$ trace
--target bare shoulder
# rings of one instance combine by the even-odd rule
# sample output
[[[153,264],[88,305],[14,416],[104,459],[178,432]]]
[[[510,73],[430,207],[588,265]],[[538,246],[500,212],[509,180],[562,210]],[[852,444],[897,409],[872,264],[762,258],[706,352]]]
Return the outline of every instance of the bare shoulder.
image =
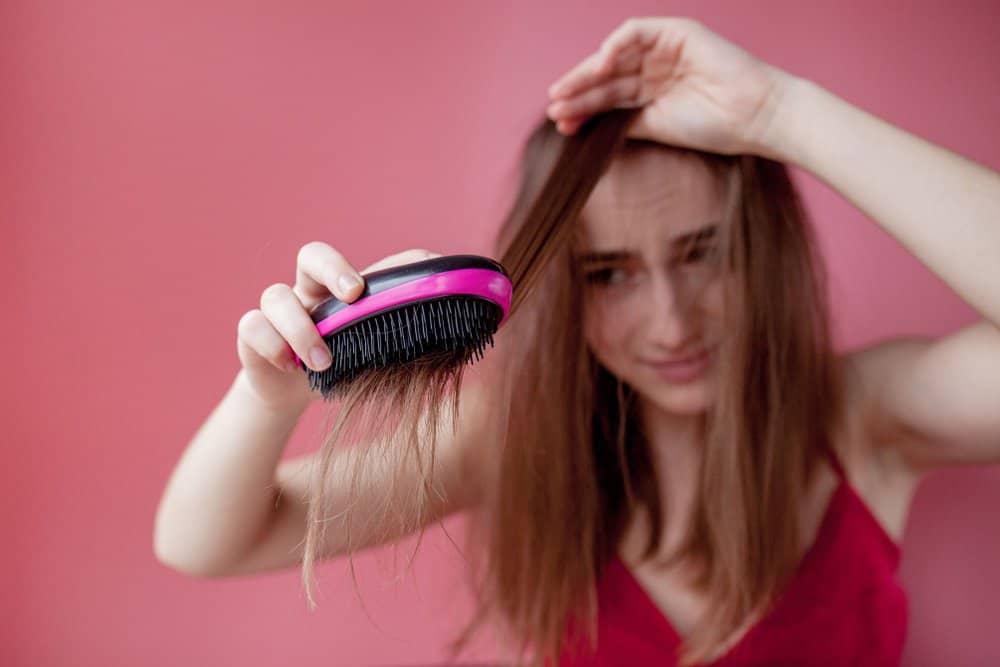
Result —
[[[905,434],[894,431],[883,422],[874,401],[874,391],[887,369],[903,355],[911,353],[912,340],[895,338],[846,351],[837,356],[844,372],[845,388],[845,414],[843,428],[834,445],[850,483],[889,535],[899,543],[902,539],[909,508],[923,474],[908,467],[900,452]]]

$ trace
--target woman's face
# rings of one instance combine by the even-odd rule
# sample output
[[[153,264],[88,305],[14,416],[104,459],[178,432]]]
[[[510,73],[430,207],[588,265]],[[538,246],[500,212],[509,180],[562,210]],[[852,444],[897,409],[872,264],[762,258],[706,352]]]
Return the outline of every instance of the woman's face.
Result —
[[[643,147],[617,156],[594,190],[581,215],[588,242],[580,259],[586,280],[584,329],[588,347],[607,369],[664,412],[687,416],[705,411],[711,403],[715,353],[709,355],[707,362],[683,365],[669,363],[716,347],[721,337],[723,291],[718,249],[724,205],[719,186],[704,163],[688,155],[653,147]],[[693,244],[682,237],[698,233]]]

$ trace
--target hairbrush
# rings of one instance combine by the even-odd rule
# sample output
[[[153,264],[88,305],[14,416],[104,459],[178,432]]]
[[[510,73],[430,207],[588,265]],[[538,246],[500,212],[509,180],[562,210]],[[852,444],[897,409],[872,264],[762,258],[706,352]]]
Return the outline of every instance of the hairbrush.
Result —
[[[508,316],[513,289],[509,276],[501,264],[489,258],[476,255],[447,255],[363,274],[364,288],[360,296],[349,304],[332,296],[313,307],[309,314],[333,357],[332,365],[320,372],[306,367],[296,354],[295,362],[306,371],[312,389],[320,391],[325,400],[341,395],[351,381],[363,373],[391,365],[400,366],[428,361],[453,368],[481,359],[487,345],[494,346],[493,336]]]

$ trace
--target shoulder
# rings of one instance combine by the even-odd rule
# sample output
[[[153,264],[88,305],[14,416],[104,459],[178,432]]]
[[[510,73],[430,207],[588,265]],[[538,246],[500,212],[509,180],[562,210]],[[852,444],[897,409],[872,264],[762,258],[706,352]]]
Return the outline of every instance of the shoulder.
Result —
[[[915,351],[917,342],[901,338],[882,341],[840,353],[837,357],[844,376],[845,408],[842,429],[833,443],[845,470],[849,482],[893,538],[900,541],[912,498],[923,476],[921,472],[910,467],[902,454],[908,435],[892,428],[879,413],[874,394],[880,379],[890,368]]]

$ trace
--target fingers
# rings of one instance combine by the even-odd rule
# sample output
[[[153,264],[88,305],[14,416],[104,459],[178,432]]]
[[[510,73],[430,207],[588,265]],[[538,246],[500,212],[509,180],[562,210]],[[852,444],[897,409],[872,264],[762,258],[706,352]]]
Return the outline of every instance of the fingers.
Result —
[[[242,363],[248,367],[262,360],[280,370],[291,372],[300,370],[288,342],[266,315],[259,308],[243,314],[238,324],[238,351]],[[305,363],[315,370],[323,370],[304,356]],[[314,324],[311,329],[316,332]]]
[[[328,244],[317,241],[308,243],[301,248],[297,256],[296,282],[293,291],[301,300],[305,308],[310,308],[332,295],[345,302],[351,302],[359,296],[362,290],[363,278],[343,256],[340,252]]]
[[[277,283],[265,289],[261,295],[260,308],[270,329],[255,321],[251,324],[259,324],[260,328],[249,332],[261,347],[261,355],[275,360],[277,366],[283,368],[295,360],[287,351],[288,346],[311,368],[318,371],[327,368],[331,362],[330,352],[303,304],[287,284]],[[285,349],[282,353],[276,352],[283,344]]]
[[[580,118],[576,118],[565,120],[560,120],[556,122],[556,130],[564,134],[574,134],[583,124],[587,119],[582,117]]]
[[[260,308],[245,313],[238,325],[239,353],[245,364],[248,350],[281,370],[299,370],[296,355],[312,370],[321,371],[330,366],[332,361],[328,346],[319,333],[309,313],[312,307],[333,295],[345,302],[355,301],[363,289],[363,276],[336,249],[323,242],[311,242],[301,248],[297,257],[296,282],[294,288],[280,282],[269,286],[261,293]],[[387,257],[367,268],[365,272],[413,262],[442,255],[421,249],[412,249]],[[340,281],[342,277],[354,278],[357,282],[347,286]]]
[[[613,108],[627,108],[642,105],[639,99],[640,85],[640,78],[636,75],[629,75],[613,80],[606,84],[594,87],[570,99],[559,100],[548,107],[547,112],[550,118],[557,121],[583,118]]]
[[[642,67],[644,52],[639,46],[632,46],[612,56],[608,66],[594,71],[583,71],[575,75],[568,75],[552,86],[558,91],[545,113],[557,123],[557,130],[569,134],[574,133],[590,115],[612,108],[623,108],[639,106],[644,102],[640,99]]]
[[[598,85],[613,76],[640,71],[644,54],[674,26],[681,30],[692,28],[697,22],[681,18],[630,18],[624,22],[604,40],[598,50],[556,81],[548,90],[550,99],[557,100],[571,97]]]
[[[571,97],[614,76],[640,71],[644,54],[651,44],[644,40],[636,38],[617,38],[611,42],[614,33],[601,47],[564,75],[549,87],[548,91],[551,101]]]
[[[638,74],[641,70],[643,53],[639,48],[632,48],[610,56],[606,62],[597,62],[596,66],[587,65],[589,60],[601,55],[600,52],[593,54],[578,67],[576,73],[567,74],[550,87],[550,100],[554,102],[571,98],[591,88],[601,85],[614,78],[624,75]]]
[[[634,47],[646,50],[654,45],[671,19],[658,19],[630,18],[625,21],[602,42],[599,52],[610,57]]]
[[[557,99],[572,96],[581,90],[591,86],[602,80],[606,75],[606,68],[610,61],[606,60],[603,53],[599,51],[589,56],[554,83],[549,89],[550,98]]]

